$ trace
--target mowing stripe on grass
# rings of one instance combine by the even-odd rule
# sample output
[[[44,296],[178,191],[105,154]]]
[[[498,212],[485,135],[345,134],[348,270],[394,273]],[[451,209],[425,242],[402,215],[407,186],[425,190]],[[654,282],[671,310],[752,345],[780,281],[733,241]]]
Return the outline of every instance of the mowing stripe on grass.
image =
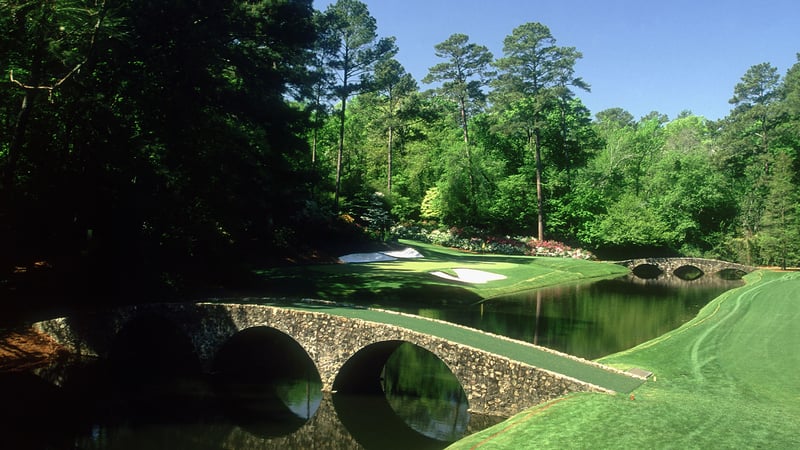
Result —
[[[336,306],[324,307],[295,304],[291,308],[312,310],[338,316],[397,326],[421,333],[432,335],[498,355],[543,369],[561,374],[617,392],[628,393],[643,384],[642,380],[602,366],[598,364],[522,342],[457,325],[422,317],[379,310]]]
[[[483,449],[538,448],[800,448],[800,351],[800,273],[757,272],[746,277],[747,285],[727,292],[710,302],[693,320],[655,340],[600,360],[618,367],[646,367],[658,376],[636,390],[635,402],[623,396],[572,395],[550,408],[537,407],[456,443],[450,448],[471,449],[478,445]]]

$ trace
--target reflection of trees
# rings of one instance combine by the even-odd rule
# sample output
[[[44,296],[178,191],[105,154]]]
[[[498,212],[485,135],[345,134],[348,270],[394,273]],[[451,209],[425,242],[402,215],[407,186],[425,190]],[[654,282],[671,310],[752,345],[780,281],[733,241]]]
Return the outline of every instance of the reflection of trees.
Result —
[[[33,409],[47,413],[13,418],[21,432],[39,433],[45,428],[49,432],[44,447],[62,448],[74,444],[82,448],[318,448],[328,446],[334,448],[440,448],[465,434],[467,425],[466,400],[459,384],[443,363],[424,349],[406,343],[396,358],[395,392],[402,392],[399,386],[410,386],[415,395],[398,394],[391,405],[384,395],[368,398],[356,396],[354,401],[339,393],[336,408],[332,396],[321,396],[319,382],[309,383],[306,378],[287,381],[270,376],[263,377],[267,359],[242,360],[214,376],[185,370],[168,370],[162,374],[136,380],[127,373],[123,384],[118,377],[128,349],[140,356],[143,349],[131,347],[142,330],[159,330],[142,322],[128,330],[115,346],[115,370],[111,370],[104,360],[95,360],[83,365],[70,364],[39,371],[41,376],[30,375],[40,383],[20,389],[21,399],[38,398]],[[222,364],[259,349],[266,342],[279,343],[279,336],[263,329],[238,335],[216,362]],[[477,420],[468,430],[474,432],[497,422]],[[10,434],[11,442],[32,442],[29,436]],[[156,363],[139,369],[159,372]],[[164,342],[165,348],[182,348]],[[242,372],[258,375],[248,378]]]
[[[310,391],[312,384],[319,391],[321,380],[313,363],[303,348],[289,336],[275,329],[261,326],[246,329],[229,338],[219,351],[214,361],[215,387],[226,414],[238,425],[253,434],[265,437],[290,434],[301,427],[312,413]],[[303,402],[303,393],[308,405],[306,414],[297,414],[289,397],[299,395],[299,402]]]
[[[396,413],[404,419],[412,428],[425,435],[444,440],[453,441],[463,436],[469,421],[467,410],[468,403],[462,387],[450,370],[437,356],[422,348],[405,342],[396,349],[384,367],[384,389],[387,400]]]
[[[673,329],[695,316],[701,307],[716,296],[740,283],[722,280],[718,277],[704,276],[691,281],[685,281],[675,277],[645,280],[635,277],[547,288],[485,301],[468,316],[461,311],[446,311],[441,319],[458,323],[591,359],[629,348]]]

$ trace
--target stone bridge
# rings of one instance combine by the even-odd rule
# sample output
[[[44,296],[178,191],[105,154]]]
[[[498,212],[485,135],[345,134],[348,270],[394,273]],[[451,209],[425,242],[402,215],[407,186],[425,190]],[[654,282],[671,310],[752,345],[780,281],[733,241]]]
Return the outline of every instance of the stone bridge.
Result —
[[[207,373],[223,370],[232,358],[246,358],[255,353],[268,353],[267,364],[282,365],[286,360],[280,353],[306,354],[319,376],[323,391],[349,393],[382,393],[381,370],[392,352],[403,342],[414,344],[431,352],[444,362],[460,383],[467,397],[470,411],[499,416],[510,416],[526,408],[574,391],[615,392],[610,389],[470,346],[398,326],[327,313],[325,305],[286,307],[252,304],[194,303],[137,305],[101,312],[88,313],[36,323],[37,328],[78,354],[129,360],[163,347],[170,361],[193,360]],[[611,376],[632,380],[628,375],[581,359],[580,363]],[[436,326],[457,328],[475,333],[483,332],[433,320]],[[533,352],[544,350],[530,344],[513,341]],[[578,359],[554,352],[554,356],[573,363]],[[411,316],[398,315],[416,320],[432,320]],[[641,379],[633,379],[635,386],[641,383]],[[508,339],[486,334],[493,339]]]
[[[635,275],[645,278],[676,277],[686,280],[691,280],[706,275],[720,275],[728,272],[735,278],[740,278],[744,274],[752,272],[756,268],[740,264],[717,260],[709,259],[682,257],[673,257],[671,258],[641,258],[615,262],[631,269]]]

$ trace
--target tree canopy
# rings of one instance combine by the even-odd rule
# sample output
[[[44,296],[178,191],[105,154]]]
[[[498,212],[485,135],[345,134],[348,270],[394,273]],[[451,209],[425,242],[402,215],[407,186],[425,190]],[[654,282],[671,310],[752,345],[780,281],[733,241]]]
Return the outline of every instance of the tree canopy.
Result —
[[[395,57],[399,50],[393,37],[384,37],[365,4],[357,0],[337,0],[324,11],[314,11],[310,0],[275,0],[160,3],[71,0],[0,1],[0,58],[4,63],[0,85],[0,233],[3,252],[1,281],[8,286],[16,270],[39,261],[64,261],[102,286],[172,286],[234,282],[241,266],[270,263],[299,249],[309,254],[344,237],[386,239],[397,224],[497,236],[531,236],[560,240],[610,257],[662,253],[722,258],[750,264],[797,265],[800,261],[800,224],[797,205],[800,138],[800,61],[782,75],[768,62],[754,64],[731,89],[731,114],[714,122],[686,111],[672,119],[657,111],[637,119],[620,107],[591,113],[580,100],[590,83],[576,72],[580,49],[559,45],[547,25],[529,22],[509,31],[499,57],[459,32],[429,50],[441,59],[420,82],[431,85],[424,90]],[[74,278],[72,289],[80,292],[87,279]]]

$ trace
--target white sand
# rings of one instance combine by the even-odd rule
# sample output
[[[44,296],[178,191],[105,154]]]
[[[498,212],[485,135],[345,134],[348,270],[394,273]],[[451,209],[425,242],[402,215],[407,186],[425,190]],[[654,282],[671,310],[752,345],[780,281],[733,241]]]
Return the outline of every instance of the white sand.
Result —
[[[455,281],[477,284],[484,284],[490,281],[501,280],[507,278],[506,276],[484,271],[472,269],[457,268],[452,270],[456,275],[456,277],[440,271],[431,272],[432,275],[445,279]]]
[[[390,261],[398,259],[415,258],[421,258],[424,256],[412,248],[409,247],[401,250],[383,252],[361,253],[357,253],[340,256],[338,259],[344,263],[358,263],[373,262]]]

